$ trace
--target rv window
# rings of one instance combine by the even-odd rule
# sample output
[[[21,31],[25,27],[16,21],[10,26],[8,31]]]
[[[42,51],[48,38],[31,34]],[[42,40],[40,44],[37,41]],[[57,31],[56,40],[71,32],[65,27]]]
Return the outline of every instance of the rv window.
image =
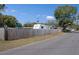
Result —
[[[45,27],[41,26],[42,29]]]

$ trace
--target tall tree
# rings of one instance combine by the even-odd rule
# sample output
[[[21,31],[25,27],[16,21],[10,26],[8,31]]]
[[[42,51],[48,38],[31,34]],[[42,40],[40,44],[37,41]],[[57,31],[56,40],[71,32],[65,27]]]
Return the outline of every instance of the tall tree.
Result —
[[[75,21],[75,16],[77,12],[77,8],[73,6],[67,5],[62,6],[57,7],[57,9],[56,9],[54,14],[56,19],[58,22],[59,26],[63,27],[63,30],[66,29],[67,25],[69,24],[73,24],[74,19]]]
[[[5,4],[0,4],[0,12],[5,10]]]
[[[0,27],[3,27],[4,25],[3,19],[2,18],[3,16],[1,12],[5,10],[5,4],[0,4]]]
[[[5,24],[9,27],[16,27],[16,25],[18,22],[14,16],[4,15],[3,14],[3,18],[2,18]]]

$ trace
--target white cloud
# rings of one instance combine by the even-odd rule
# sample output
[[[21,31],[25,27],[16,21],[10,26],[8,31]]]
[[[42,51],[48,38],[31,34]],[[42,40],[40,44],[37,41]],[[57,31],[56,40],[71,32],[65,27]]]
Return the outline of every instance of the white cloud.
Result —
[[[49,20],[55,20],[55,17],[53,16],[46,16],[46,19]]]
[[[7,9],[6,12],[16,12],[16,10],[14,8],[13,10]]]
[[[11,9],[11,12],[15,12],[17,11],[13,9],[12,11]]]

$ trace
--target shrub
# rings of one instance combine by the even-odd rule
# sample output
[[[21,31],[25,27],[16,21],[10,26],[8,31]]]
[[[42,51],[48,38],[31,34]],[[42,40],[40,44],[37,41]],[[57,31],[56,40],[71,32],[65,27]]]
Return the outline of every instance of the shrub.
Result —
[[[64,30],[62,31],[64,32],[71,32],[71,30],[66,29]]]

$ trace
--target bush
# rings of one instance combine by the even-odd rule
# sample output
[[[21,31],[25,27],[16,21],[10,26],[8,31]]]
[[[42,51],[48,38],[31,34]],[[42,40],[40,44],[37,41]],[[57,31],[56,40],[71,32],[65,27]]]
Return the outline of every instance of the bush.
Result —
[[[78,30],[79,30],[79,26],[78,28],[75,29]]]
[[[71,32],[71,30],[66,29],[64,30],[62,31],[64,32]]]

